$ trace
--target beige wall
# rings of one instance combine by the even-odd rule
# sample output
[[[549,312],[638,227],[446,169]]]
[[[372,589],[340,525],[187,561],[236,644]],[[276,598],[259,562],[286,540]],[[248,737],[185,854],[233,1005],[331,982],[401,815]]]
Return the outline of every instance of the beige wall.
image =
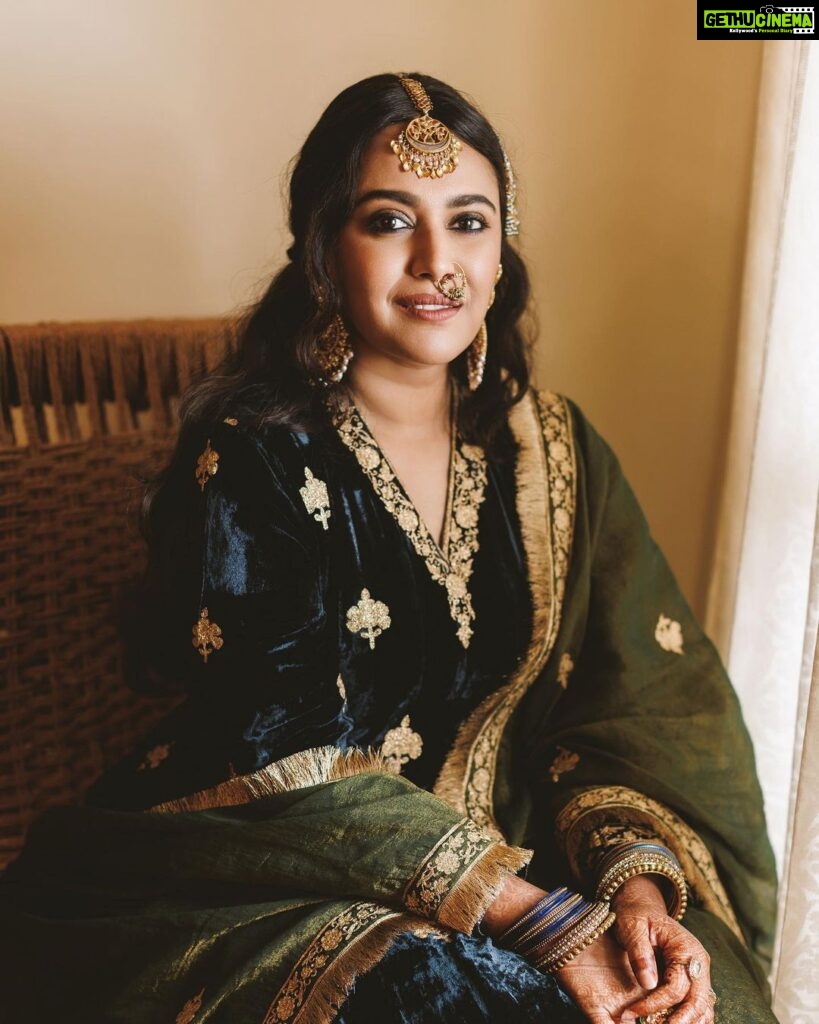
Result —
[[[702,608],[727,418],[760,52],[757,42],[697,42],[690,0],[592,0],[581,5],[552,0],[452,0],[438,7],[368,0],[289,3],[258,0],[4,0],[0,20],[0,322],[221,313],[247,301],[280,260],[286,243],[280,197],[283,168],[324,106],[341,87],[372,72],[415,68],[433,73],[472,94],[505,135],[523,184],[524,250],[531,261],[540,323],[539,379],[574,396],[617,450],[694,607]]]

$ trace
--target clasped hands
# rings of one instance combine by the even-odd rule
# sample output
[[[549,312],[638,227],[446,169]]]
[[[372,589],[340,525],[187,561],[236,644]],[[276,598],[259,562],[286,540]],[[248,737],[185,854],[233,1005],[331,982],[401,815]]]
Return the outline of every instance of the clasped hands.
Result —
[[[592,1024],[714,1024],[714,997],[710,983],[710,958],[702,945],[687,929],[668,915],[664,895],[652,876],[641,875],[629,880],[618,889],[611,902],[618,918],[613,927],[554,975]],[[497,936],[541,897],[544,892],[512,875],[482,922],[490,935]],[[662,977],[658,968],[658,960],[662,967]]]
[[[618,918],[611,930],[556,974],[561,985],[593,1024],[662,1024],[713,1024],[715,997],[710,986],[710,958],[703,946],[685,927],[669,916],[661,889],[650,876],[638,876],[623,884],[611,902]],[[658,968],[658,960],[662,967],[662,977]]]

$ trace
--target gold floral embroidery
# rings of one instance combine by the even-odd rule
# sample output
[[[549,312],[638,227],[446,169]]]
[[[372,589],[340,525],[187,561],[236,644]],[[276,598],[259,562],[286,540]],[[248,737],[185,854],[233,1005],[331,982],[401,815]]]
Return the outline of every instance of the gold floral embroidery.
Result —
[[[189,1000],[184,1006],[175,1019],[175,1024],[192,1024],[202,1004],[202,998],[205,990],[203,987],[200,992]]]
[[[483,449],[463,443],[452,445],[451,490],[445,523],[444,551],[439,547],[400,484],[392,468],[354,405],[338,402],[329,408],[334,424],[342,441],[352,452],[385,507],[411,542],[415,551],[423,559],[431,577],[445,588],[451,616],[458,627],[457,636],[463,646],[468,648],[473,631],[472,625],[475,615],[468,586],[476,553],[479,547],[478,532],[479,506],[484,501],[487,476],[486,461]]]
[[[417,759],[422,754],[423,742],[422,737],[410,727],[410,715],[405,715],[399,726],[390,730],[386,733],[380,750],[381,754],[389,764],[391,770],[400,775],[402,767],[411,760]]]
[[[209,655],[223,647],[224,642],[221,629],[216,623],[209,620],[208,608],[203,608],[198,621],[194,625],[192,629],[192,643],[207,664]]]
[[[564,399],[552,392],[534,392],[510,411],[510,425],[520,450],[516,470],[518,511],[527,561],[534,614],[531,641],[525,657],[510,681],[485,700],[464,723],[434,785],[433,793],[498,837],[503,836],[494,818],[493,797],[499,747],[503,731],[524,694],[538,676],[551,653],[559,630],[574,527],[576,472],[569,408]]]
[[[583,861],[592,833],[615,816],[622,823],[633,822],[636,830],[648,829],[675,854],[692,889],[705,909],[716,915],[742,940],[742,934],[729,899],[720,879],[710,851],[696,832],[681,818],[664,804],[628,787],[612,786],[586,789],[571,800],[559,813],[555,826],[557,835],[563,846],[574,876],[585,884]]]
[[[660,614],[655,630],[655,638],[660,647],[666,651],[680,655],[684,655],[682,630],[680,623]]]
[[[566,690],[568,686],[569,678],[575,666],[572,658],[570,654],[567,652],[562,654],[558,665],[557,680],[562,689]]]
[[[347,699],[346,688],[342,678],[341,674],[339,674],[336,681],[336,685],[339,693],[343,702],[346,702]]]
[[[580,761],[580,756],[576,753],[569,750],[561,746],[558,746],[556,755],[549,769],[552,782],[557,783],[561,775],[574,769]]]
[[[156,746],[147,751],[143,759],[137,767],[138,772],[157,768],[169,755],[172,744],[169,743]]]
[[[403,901],[408,910],[430,919],[436,920],[447,896],[461,875],[470,867],[494,844],[494,840],[469,819],[465,817],[448,831],[421,863],[405,889]]]
[[[314,520],[321,523],[325,531],[329,529],[328,522],[331,514],[328,490],[325,482],[315,477],[309,467],[305,467],[305,485],[301,487],[299,491],[308,513],[312,515]]]
[[[197,460],[195,476],[202,492],[206,484],[218,471],[219,454],[212,448],[210,439],[208,439],[204,450]]]
[[[392,625],[388,607],[384,602],[372,599],[368,590],[362,589],[360,601],[347,610],[346,623],[348,630],[368,640],[370,648],[374,650],[376,638]]]
[[[223,421],[226,424],[230,426],[237,426],[239,422],[237,418],[233,417],[225,417]]]
[[[371,902],[359,902],[333,917],[306,948],[267,1011],[263,1024],[287,1024],[294,1021],[309,1002],[315,988],[324,976],[338,965],[339,960],[358,942],[387,922],[405,922],[404,930],[415,931],[408,916]],[[351,967],[349,974],[354,978],[358,971]],[[428,927],[422,931],[429,934]],[[365,963],[369,958],[362,956]]]

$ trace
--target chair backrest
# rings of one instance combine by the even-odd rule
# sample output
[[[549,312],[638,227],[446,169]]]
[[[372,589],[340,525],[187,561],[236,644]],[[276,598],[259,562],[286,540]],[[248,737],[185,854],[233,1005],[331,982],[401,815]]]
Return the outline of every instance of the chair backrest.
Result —
[[[217,320],[156,321],[112,323],[54,324],[8,328],[0,333],[0,868],[19,852],[27,825],[40,811],[55,804],[75,802],[90,782],[132,744],[173,702],[136,696],[125,687],[116,609],[122,595],[142,572],[145,550],[136,524],[144,477],[160,469],[174,442],[179,395],[193,379],[212,368],[234,344],[233,324]]]

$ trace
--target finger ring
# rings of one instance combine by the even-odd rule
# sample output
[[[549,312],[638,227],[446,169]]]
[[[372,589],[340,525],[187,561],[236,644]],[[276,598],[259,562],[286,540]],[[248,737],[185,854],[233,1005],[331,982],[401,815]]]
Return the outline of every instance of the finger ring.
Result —
[[[664,1009],[637,1018],[636,1024],[662,1024],[667,1021],[672,1012],[676,1009],[676,1006]]]
[[[700,960],[692,957],[687,959],[671,959],[667,961],[666,968],[681,966],[685,969],[686,973],[691,980],[697,979],[702,973],[703,965]]]

